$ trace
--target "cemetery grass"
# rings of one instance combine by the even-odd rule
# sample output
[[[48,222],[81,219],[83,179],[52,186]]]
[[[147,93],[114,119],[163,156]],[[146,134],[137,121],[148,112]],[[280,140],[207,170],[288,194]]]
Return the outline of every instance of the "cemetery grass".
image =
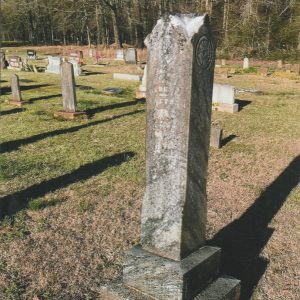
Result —
[[[76,78],[77,88],[78,110],[87,110],[90,118],[73,121],[65,121],[52,118],[54,111],[61,109],[61,93],[58,75],[19,72],[23,98],[26,103],[22,109],[9,106],[5,101],[10,99],[9,80],[13,72],[5,70],[1,76],[1,148],[0,161],[1,201],[13,201],[16,209],[7,213],[2,219],[0,229],[0,299],[31,299],[36,295],[41,299],[99,299],[100,286],[121,275],[123,252],[139,242],[140,208],[144,190],[145,154],[145,103],[134,100],[134,91],[139,83],[113,81],[111,73],[116,67],[88,69],[97,74]],[[243,300],[251,296],[255,299],[299,299],[297,264],[299,265],[299,236],[300,190],[299,183],[299,152],[300,148],[299,131],[300,89],[298,80],[246,74],[234,76],[226,80],[215,77],[217,82],[225,82],[236,86],[262,90],[262,95],[246,93],[236,95],[243,107],[239,113],[232,114],[213,112],[213,121],[224,129],[224,146],[219,150],[210,149],[208,185],[208,237],[209,243],[223,247],[224,252],[223,271],[243,280]],[[101,92],[104,87],[123,87],[123,93],[117,96],[106,96]],[[120,72],[136,71],[136,67],[118,66]],[[293,179],[285,175],[284,170],[293,174]],[[256,230],[262,234],[252,234]]]

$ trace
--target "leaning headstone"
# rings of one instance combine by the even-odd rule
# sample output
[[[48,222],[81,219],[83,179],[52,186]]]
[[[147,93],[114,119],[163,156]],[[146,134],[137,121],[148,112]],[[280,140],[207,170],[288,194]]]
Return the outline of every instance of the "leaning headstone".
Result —
[[[48,73],[60,74],[61,69],[62,59],[60,56],[48,56],[48,63],[47,68],[45,72]]]
[[[220,111],[233,113],[238,111],[238,105],[235,101],[235,90],[233,86],[225,84],[221,84],[215,83],[213,85],[213,92],[212,101],[214,105],[214,109]]]
[[[54,115],[56,117],[61,117],[65,119],[73,119],[79,116],[85,115],[87,113],[83,112],[80,112],[76,111],[76,97],[75,80],[74,76],[73,65],[72,64],[68,62],[63,62],[61,68],[61,82],[62,90],[63,102],[63,106],[64,110],[55,112]]]
[[[157,299],[172,299],[189,300],[200,297],[205,293],[212,297],[204,299],[223,299],[224,293],[229,295],[226,299],[238,299],[240,281],[230,279],[223,281],[219,276],[221,253],[220,248],[205,245],[207,213],[206,185],[210,131],[214,61],[215,49],[207,16],[190,15],[166,15],[158,21],[152,32],[145,40],[148,49],[147,106],[146,171],[146,189],[142,205],[141,226],[141,246],[134,247],[125,253],[123,272],[123,285],[113,290],[115,285],[104,288],[104,296],[100,299],[142,299],[143,295]],[[136,297],[126,295],[126,286],[137,292]],[[212,283],[215,288],[213,293],[211,287]]]
[[[123,49],[117,49],[115,53],[115,60],[122,60],[123,62],[124,58],[124,53]]]
[[[210,146],[218,149],[221,148],[222,137],[223,129],[216,126],[212,126],[211,129],[210,142]]]
[[[19,71],[21,71],[23,67],[23,63],[21,57],[17,56],[12,56],[8,58],[8,69]]]
[[[19,81],[19,79],[18,75],[14,74],[11,78],[11,85],[12,97],[9,101],[9,104],[14,105],[20,107],[21,107],[23,103],[21,93]]]
[[[5,59],[5,54],[4,52],[0,52],[0,70],[2,70],[6,68],[7,66],[6,57]]]
[[[243,69],[248,69],[249,67],[249,58],[245,57],[243,61]]]
[[[134,48],[129,48],[124,51],[124,59],[126,64],[137,64],[137,50]]]
[[[37,58],[37,54],[35,50],[27,50],[27,58],[32,60],[36,60]]]
[[[144,72],[142,80],[142,84],[141,84],[136,92],[136,99],[144,99],[146,98],[147,84],[147,64],[144,69]]]

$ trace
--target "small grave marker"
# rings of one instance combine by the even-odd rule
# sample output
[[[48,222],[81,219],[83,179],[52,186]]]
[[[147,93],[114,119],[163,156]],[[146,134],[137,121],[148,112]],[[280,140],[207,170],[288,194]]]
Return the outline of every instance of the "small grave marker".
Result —
[[[116,57],[115,55],[115,60],[122,60],[123,62],[124,58],[124,53],[123,49],[117,49],[115,53]]]
[[[282,69],[283,65],[283,61],[282,60],[278,60],[277,63],[277,67],[278,69]]]
[[[216,126],[212,126],[211,129],[210,142],[210,146],[218,149],[221,148],[222,138],[223,129]]]
[[[249,58],[245,57],[243,61],[243,69],[248,69],[249,67]]]
[[[13,99],[9,100],[9,104],[14,105],[20,107],[21,107],[23,103],[21,93],[19,81],[19,79],[18,75],[14,74],[11,78],[11,84],[12,98]]]
[[[124,51],[125,52],[124,55],[124,59],[126,64],[137,64],[137,50],[134,48],[129,48]]]
[[[17,56],[12,56],[8,58],[8,65],[9,63],[8,69],[14,70],[21,71],[23,67],[23,63],[21,57]]]
[[[37,58],[37,52],[34,50],[27,50],[27,58],[29,59],[36,60]]]
[[[114,73],[113,75],[113,79],[122,80],[139,81],[141,81],[141,77],[143,76],[138,75],[128,74],[118,73]]]
[[[60,74],[61,69],[62,59],[60,56],[48,56],[48,63],[47,68],[45,72],[48,73]]]
[[[214,105],[214,109],[220,111],[233,113],[238,111],[238,105],[235,101],[235,90],[233,86],[224,84],[214,83],[213,86],[213,95],[212,100]]]
[[[144,69],[144,73],[142,79],[142,83],[139,87],[137,92],[136,93],[136,99],[146,99],[147,82],[147,64]]]
[[[64,110],[55,112],[54,115],[56,117],[61,117],[65,119],[73,119],[77,117],[82,116],[86,114],[85,112],[80,112],[76,111],[76,100],[77,102],[76,95],[75,82],[73,66],[72,64],[68,62],[64,62],[61,66],[61,81],[63,101],[63,106]]]

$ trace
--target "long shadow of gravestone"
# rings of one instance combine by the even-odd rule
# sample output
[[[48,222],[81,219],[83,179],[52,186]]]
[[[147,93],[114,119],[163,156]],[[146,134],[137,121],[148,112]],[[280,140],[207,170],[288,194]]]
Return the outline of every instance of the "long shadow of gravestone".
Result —
[[[265,271],[269,262],[265,259],[260,257],[260,253],[263,248],[271,237],[275,229],[268,227],[272,219],[283,205],[289,194],[292,190],[300,181],[300,156],[299,154],[278,177],[273,183],[266,188],[252,206],[249,207],[241,217],[228,225],[217,233],[209,243],[216,246],[222,247],[223,255],[223,272],[240,279],[242,284],[241,299],[250,299],[254,290]]]
[[[27,203],[32,199],[38,198],[43,196],[48,193],[67,186],[82,180],[87,180],[93,176],[98,175],[107,169],[111,167],[120,165],[125,162],[134,156],[134,152],[123,152],[125,153],[116,154],[82,166],[68,174],[63,175],[38,184],[36,184],[25,189],[6,196],[0,198],[0,221],[5,216],[10,216],[14,214],[27,206]]]
[[[139,113],[144,112],[144,110],[137,110],[135,111],[115,116],[105,119],[96,121],[81,125],[76,126],[69,128],[60,129],[35,135],[30,137],[6,142],[0,144],[0,153],[4,153],[12,151],[18,150],[20,146],[40,141],[40,140],[51,137],[67,133],[71,133],[76,132],[82,129],[97,125],[114,120]]]

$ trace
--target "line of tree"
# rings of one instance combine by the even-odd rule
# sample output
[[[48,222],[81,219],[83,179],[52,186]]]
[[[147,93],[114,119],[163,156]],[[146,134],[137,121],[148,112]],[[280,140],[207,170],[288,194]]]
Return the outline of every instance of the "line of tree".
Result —
[[[1,40],[29,42],[33,45],[52,44],[109,45],[113,44],[118,48],[125,44],[133,45],[139,48],[143,47],[143,40],[152,29],[159,17],[167,12],[194,13],[201,14],[205,12],[209,14],[219,49],[225,52],[234,48],[246,53],[268,54],[271,50],[300,50],[300,0],[294,0],[152,0],[34,0],[1,0]]]

